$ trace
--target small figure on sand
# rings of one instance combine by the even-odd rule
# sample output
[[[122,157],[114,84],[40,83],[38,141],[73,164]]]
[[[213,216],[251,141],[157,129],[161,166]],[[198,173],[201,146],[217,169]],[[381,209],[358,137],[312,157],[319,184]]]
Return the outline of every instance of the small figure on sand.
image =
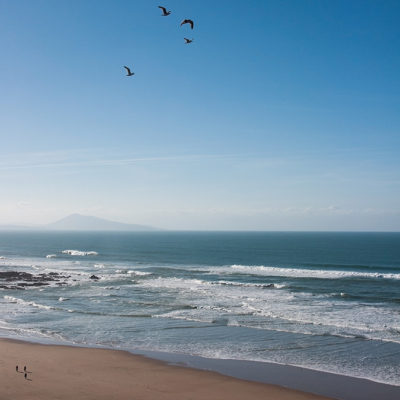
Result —
[[[27,379],[27,373],[25,371],[24,376],[24,378]]]
[[[24,366],[24,372],[26,372],[26,366]]]
[[[18,365],[16,365],[16,372],[18,372]]]

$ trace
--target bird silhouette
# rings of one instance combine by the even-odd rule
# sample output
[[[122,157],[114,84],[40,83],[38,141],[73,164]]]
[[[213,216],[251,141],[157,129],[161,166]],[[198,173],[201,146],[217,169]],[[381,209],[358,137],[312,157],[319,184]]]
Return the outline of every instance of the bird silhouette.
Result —
[[[193,39],[184,38],[185,42],[185,44],[189,44],[193,42]]]
[[[164,7],[160,6],[157,7],[161,9],[163,13],[162,16],[167,16],[171,14],[171,11],[166,11],[168,10]]]
[[[135,73],[131,72],[130,68],[129,68],[126,66],[123,67],[127,70],[127,75],[125,76],[133,76],[134,74]]]
[[[184,19],[181,23],[180,26],[184,25],[185,24],[190,24],[192,30],[194,26],[194,22],[192,20],[188,19]]]

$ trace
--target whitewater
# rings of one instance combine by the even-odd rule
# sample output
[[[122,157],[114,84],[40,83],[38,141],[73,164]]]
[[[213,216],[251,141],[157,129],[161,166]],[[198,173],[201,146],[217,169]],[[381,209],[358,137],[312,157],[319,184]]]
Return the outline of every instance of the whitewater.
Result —
[[[0,336],[45,342],[107,347],[135,351],[151,350],[215,358],[271,362],[359,377],[400,386],[400,233],[213,233],[205,232],[92,233],[0,232]]]

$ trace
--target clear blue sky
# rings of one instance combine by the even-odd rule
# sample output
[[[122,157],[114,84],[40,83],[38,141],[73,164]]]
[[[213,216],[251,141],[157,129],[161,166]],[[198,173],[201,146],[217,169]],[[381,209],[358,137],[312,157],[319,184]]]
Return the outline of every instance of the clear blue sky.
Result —
[[[400,1],[311,0],[294,1],[260,0],[103,1],[99,0],[0,0],[0,189],[0,224],[47,223],[75,212],[132,223],[138,223],[173,229],[338,230],[400,230]],[[196,29],[178,25],[183,18],[193,18]],[[161,17],[160,4],[173,11],[169,17]],[[126,77],[123,65],[131,66],[136,76]],[[195,38],[192,44],[184,45],[183,37]]]

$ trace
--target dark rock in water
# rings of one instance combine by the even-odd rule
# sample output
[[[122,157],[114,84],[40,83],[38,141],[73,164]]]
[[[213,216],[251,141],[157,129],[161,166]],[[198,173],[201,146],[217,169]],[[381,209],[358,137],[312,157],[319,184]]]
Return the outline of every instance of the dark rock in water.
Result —
[[[4,272],[0,272],[0,279],[7,281],[12,281],[21,280],[33,282],[42,281],[53,281],[62,278],[67,278],[60,274],[53,272],[47,274],[43,273],[36,275],[30,273],[15,271],[6,271]]]
[[[2,279],[6,281],[25,280],[32,280],[32,274],[27,273],[23,272],[13,271],[6,271],[4,272],[0,272],[0,279]]]
[[[90,276],[90,279],[96,280],[101,279],[97,276],[95,275],[91,275],[93,276]]]
[[[4,289],[19,290],[23,290],[26,288],[17,286],[12,285],[8,286],[4,285],[0,285],[0,289]]]
[[[36,286],[45,286],[50,284],[43,282],[38,282],[30,283],[23,282],[16,284],[21,287]]]
[[[47,286],[51,283],[48,282],[58,282],[62,279],[66,279],[70,277],[65,276],[56,272],[33,274],[25,272],[15,271],[0,271],[0,289],[22,289],[22,290],[26,287],[32,287]],[[62,284],[66,284],[64,281]]]

